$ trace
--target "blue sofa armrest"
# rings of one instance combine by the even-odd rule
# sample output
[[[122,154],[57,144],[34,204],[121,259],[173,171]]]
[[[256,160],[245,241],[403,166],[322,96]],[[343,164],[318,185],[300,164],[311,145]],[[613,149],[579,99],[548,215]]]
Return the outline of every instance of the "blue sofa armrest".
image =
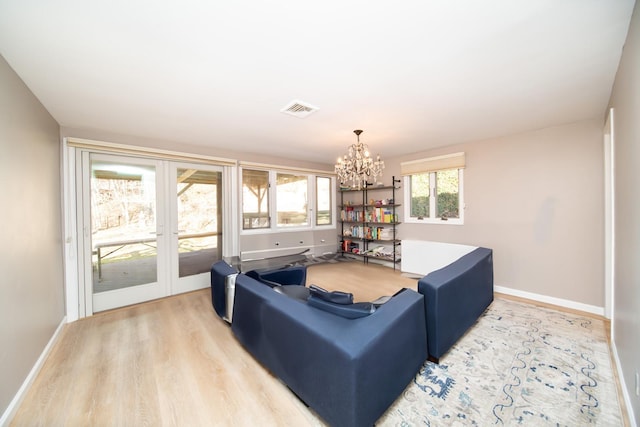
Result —
[[[225,289],[227,276],[239,273],[238,271],[225,262],[221,260],[213,264],[211,268],[211,290],[212,304],[217,314],[223,319],[226,315],[226,294]]]
[[[493,300],[493,263],[492,250],[487,248],[477,248],[445,267],[430,273],[418,281],[418,290],[424,297],[429,359],[437,362],[480,316]]]
[[[294,266],[292,267],[288,267],[277,269],[252,270],[246,273],[246,275],[273,287],[277,285],[298,285],[305,286],[306,282],[307,268],[306,266]]]
[[[285,297],[241,274],[236,281],[236,299],[232,332],[248,351],[332,426],[371,426],[404,390],[426,359],[427,351],[423,296],[408,289],[400,292],[369,316],[357,319],[346,319]]]

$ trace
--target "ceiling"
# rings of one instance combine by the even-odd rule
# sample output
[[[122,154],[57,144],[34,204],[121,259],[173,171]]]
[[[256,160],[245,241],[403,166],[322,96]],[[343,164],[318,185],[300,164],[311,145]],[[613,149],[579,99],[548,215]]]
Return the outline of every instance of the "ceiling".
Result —
[[[365,129],[360,139],[385,158],[450,144],[512,134],[597,117],[604,117],[635,0],[407,0],[393,3],[373,0],[327,0],[313,4],[305,1],[118,0],[104,1],[70,0],[0,0],[0,53],[62,126],[267,154],[331,164],[355,140],[354,129]],[[303,120],[279,112],[295,99],[320,108]]]

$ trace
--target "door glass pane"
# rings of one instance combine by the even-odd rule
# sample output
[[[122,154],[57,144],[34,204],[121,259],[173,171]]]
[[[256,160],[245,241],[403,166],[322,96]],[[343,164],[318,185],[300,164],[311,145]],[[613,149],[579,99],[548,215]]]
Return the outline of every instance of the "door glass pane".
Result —
[[[179,277],[189,276],[202,273],[209,272],[212,264],[221,258],[222,226],[221,210],[222,206],[222,191],[221,172],[193,169],[177,168],[177,175],[178,239],[179,267]]]
[[[332,197],[331,186],[331,178],[325,177],[317,177],[316,180],[316,225],[328,225],[332,224],[332,210],[331,201]]]
[[[449,169],[436,172],[437,202],[437,217],[442,218],[459,218],[459,176],[458,169]]]
[[[308,177],[305,175],[296,175],[277,173],[276,201],[277,205],[277,224],[279,227],[302,226],[309,225],[308,212],[308,201],[307,197],[308,187]]]
[[[92,160],[90,189],[93,278],[93,292],[97,293],[149,283],[157,282],[156,198],[156,172],[153,166]]]
[[[429,180],[430,173],[423,173],[421,174],[417,174],[411,175],[410,182],[411,199],[410,203],[411,213],[411,217],[429,218],[430,193]]]
[[[243,169],[242,174],[242,201],[243,229],[270,228],[269,203],[269,171],[262,171]]]

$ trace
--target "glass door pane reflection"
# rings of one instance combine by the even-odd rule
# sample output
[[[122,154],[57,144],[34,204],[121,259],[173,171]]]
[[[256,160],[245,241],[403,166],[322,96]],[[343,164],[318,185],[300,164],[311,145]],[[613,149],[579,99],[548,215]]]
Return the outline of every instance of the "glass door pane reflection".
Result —
[[[156,189],[156,171],[154,166],[97,160],[91,160],[90,200],[91,206],[91,226],[93,253],[93,293],[98,293],[150,283],[157,282]]]
[[[222,250],[222,219],[221,215],[222,203],[222,172],[185,168],[177,168],[177,175],[178,241],[179,271],[180,278],[209,272],[213,263],[221,258]]]

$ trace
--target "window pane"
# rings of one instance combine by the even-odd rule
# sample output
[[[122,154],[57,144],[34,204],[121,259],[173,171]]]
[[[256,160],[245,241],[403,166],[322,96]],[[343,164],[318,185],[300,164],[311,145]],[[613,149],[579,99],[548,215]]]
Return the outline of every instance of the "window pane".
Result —
[[[222,173],[217,171],[177,168],[177,190],[179,277],[184,277],[208,272],[214,262],[222,258],[222,228],[221,219],[222,205]]]
[[[243,169],[242,176],[242,195],[243,229],[270,228],[270,223],[268,194],[269,192],[269,172]]]
[[[308,202],[307,197],[308,183],[308,179],[306,175],[296,175],[277,173],[276,192],[277,214],[277,225],[282,227],[297,226],[304,226],[309,225],[308,212],[307,208]]]
[[[316,177],[316,225],[328,225],[332,224],[331,187],[331,178],[325,177]]]
[[[437,211],[436,216],[440,218],[459,218],[459,178],[458,169],[450,169],[436,172]]]
[[[155,282],[158,276],[157,272],[156,203],[156,170],[154,166],[139,164],[131,164],[91,159],[91,238],[93,246],[93,294]]]
[[[429,180],[429,173],[422,174],[417,174],[411,175],[410,187],[411,195],[411,203],[410,207],[411,217],[419,217],[428,218],[429,216],[430,191]]]

